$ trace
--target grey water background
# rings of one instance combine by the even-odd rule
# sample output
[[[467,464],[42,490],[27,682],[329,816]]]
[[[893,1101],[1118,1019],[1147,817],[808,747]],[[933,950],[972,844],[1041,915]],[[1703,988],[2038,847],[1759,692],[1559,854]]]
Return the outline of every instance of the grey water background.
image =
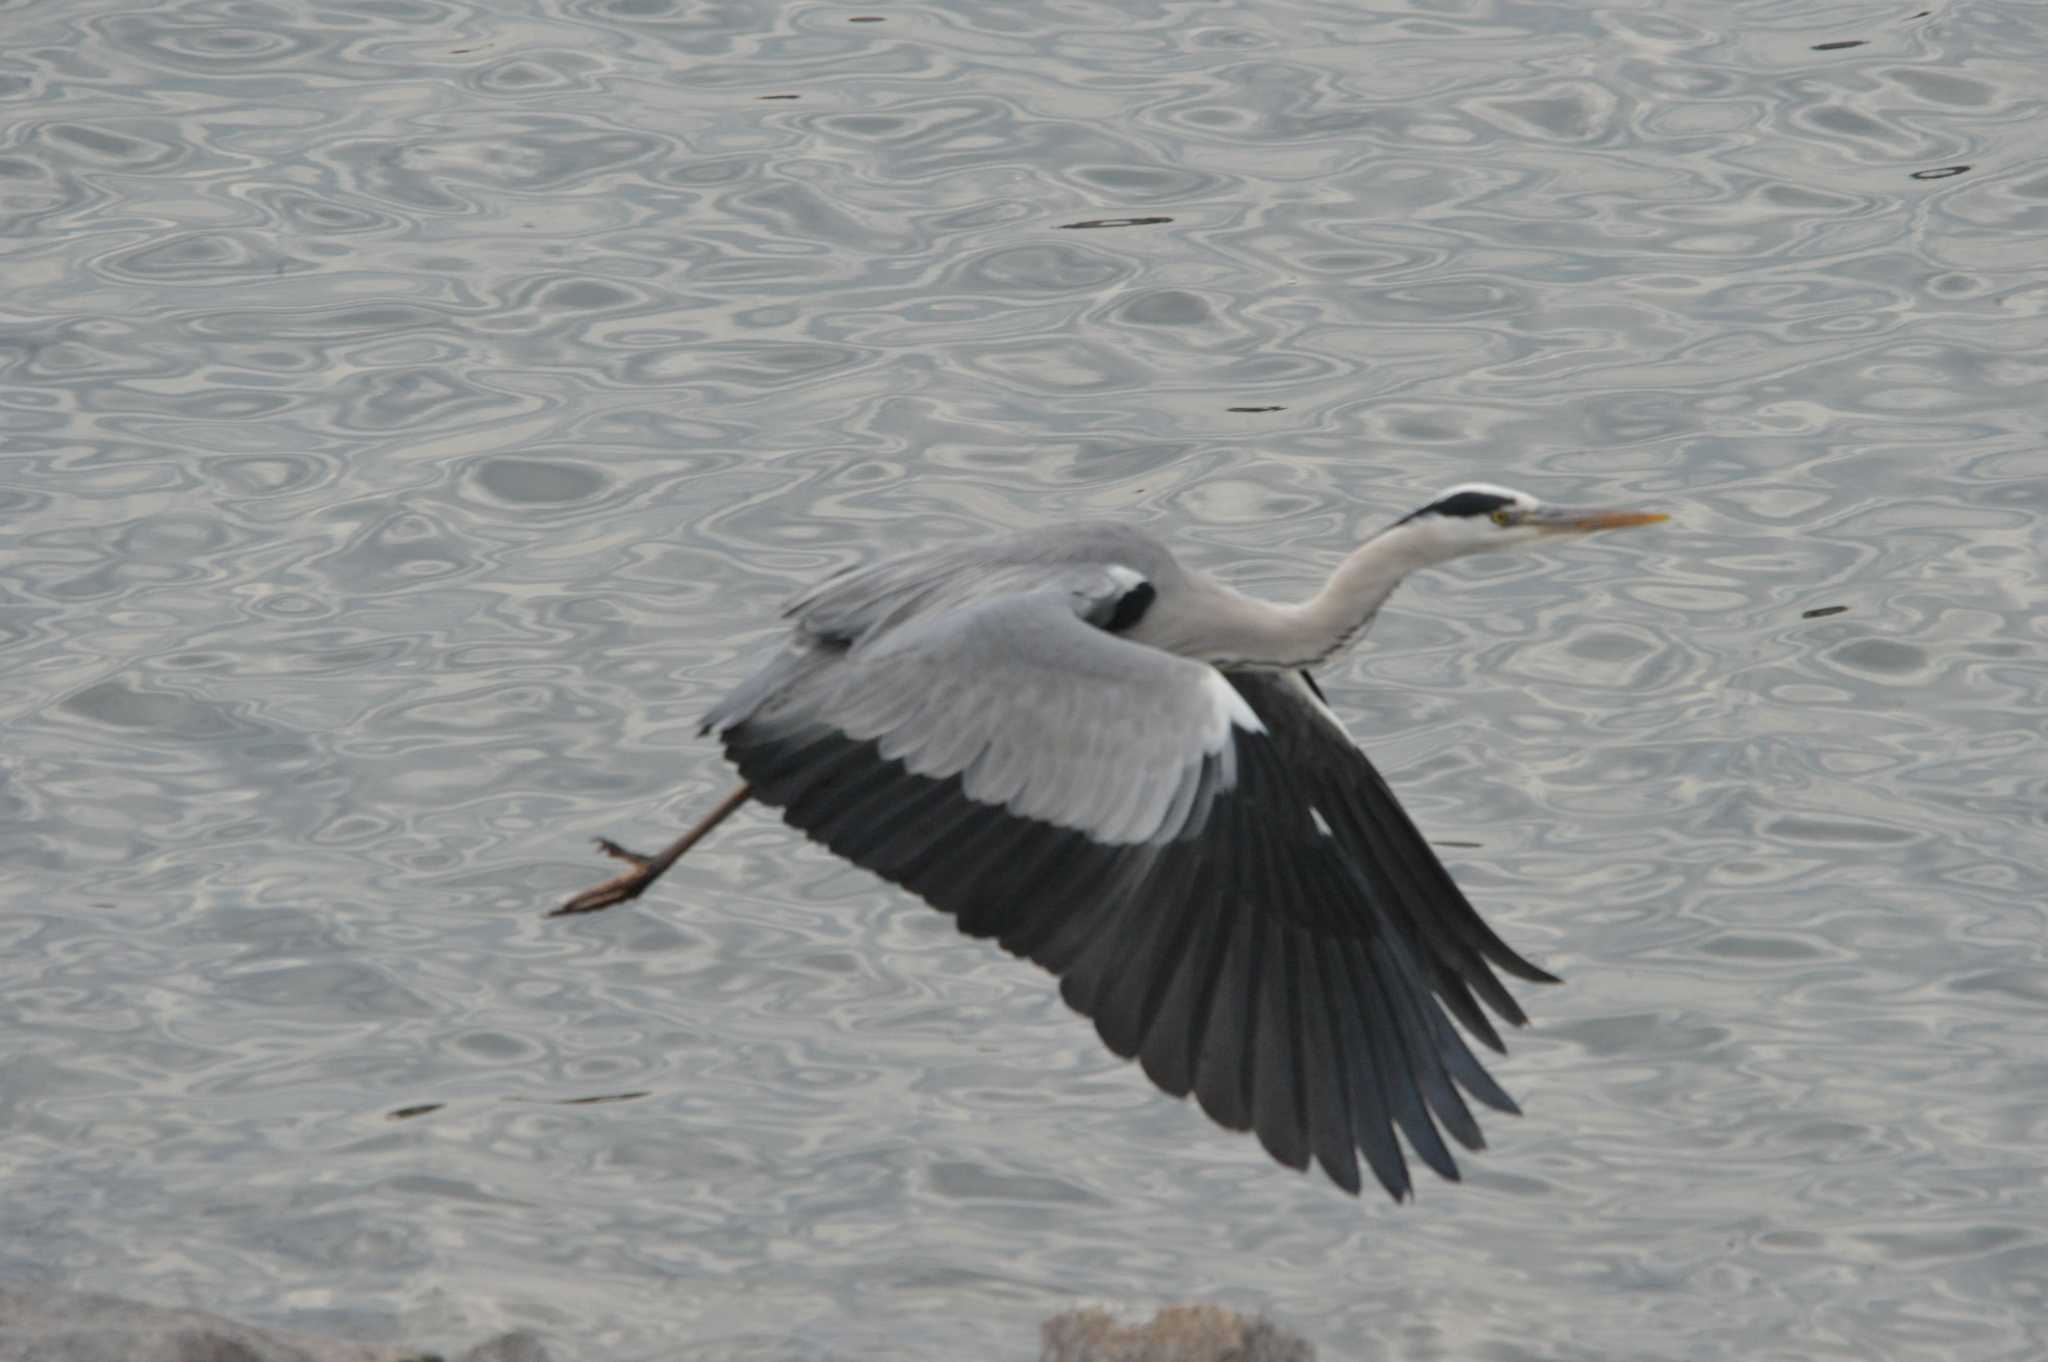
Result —
[[[499,1328],[538,1327],[579,1359],[1028,1358],[1037,1319],[1076,1303],[1209,1298],[1284,1321],[1337,1359],[2025,1359],[2048,1354],[2048,630],[2041,567],[2048,496],[2048,11],[2036,3],[942,2],[862,6],[735,0],[34,0],[0,9],[0,1278],[112,1291],[302,1329],[451,1346]],[[1671,525],[1519,557],[1477,558],[1414,582],[1327,688],[1493,923],[1569,983],[1520,992],[1537,1021],[1493,1067],[1528,1113],[1488,1124],[1494,1147],[1402,1209],[1290,1174],[1106,1054],[1045,979],[756,813],[734,820],[640,905],[566,923],[539,914],[606,870],[588,838],[660,843],[731,780],[693,721],[773,635],[776,602],[800,582],[888,551],[1097,514],[1142,521],[1250,589],[1295,595],[1376,524],[1468,478],[1672,511]]]

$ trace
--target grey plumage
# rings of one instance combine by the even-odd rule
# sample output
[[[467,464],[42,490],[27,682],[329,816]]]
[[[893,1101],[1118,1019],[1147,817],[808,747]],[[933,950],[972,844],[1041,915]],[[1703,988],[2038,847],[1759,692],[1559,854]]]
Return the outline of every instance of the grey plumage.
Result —
[[[960,925],[1058,974],[1064,998],[1169,1094],[1192,1094],[1219,1124],[1254,1131],[1276,1159],[1299,1169],[1313,1159],[1347,1191],[1361,1188],[1358,1158],[1396,1199],[1412,1188],[1400,1141],[1447,1179],[1459,1176],[1444,1135],[1473,1150],[1484,1144],[1465,1099],[1515,1111],[1449,1020],[1499,1050],[1494,1017],[1519,1026],[1526,1018],[1495,972],[1550,981],[1487,928],[1298,665],[1329,656],[1359,634],[1408,570],[1547,533],[1645,523],[1659,517],[1630,512],[1561,512],[1506,489],[1467,487],[1398,522],[1351,555],[1317,597],[1294,607],[1257,601],[1183,567],[1161,543],[1127,526],[1083,525],[900,558],[827,579],[789,604],[790,642],[706,717],[752,794],[830,850],[918,894]],[[617,851],[643,868],[579,897],[564,911],[582,911],[634,896],[681,851],[661,859]]]

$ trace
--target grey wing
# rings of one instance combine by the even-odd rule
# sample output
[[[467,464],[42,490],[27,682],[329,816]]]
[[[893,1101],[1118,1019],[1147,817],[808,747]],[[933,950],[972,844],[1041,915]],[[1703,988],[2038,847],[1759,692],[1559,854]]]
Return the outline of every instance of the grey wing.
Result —
[[[841,572],[798,594],[783,610],[802,636],[863,647],[909,621],[932,617],[977,601],[1035,590],[1065,571],[1119,566],[1163,587],[1179,576],[1180,568],[1164,545],[1132,527],[1120,524],[1084,522],[970,545],[940,547]]]
[[[737,719],[756,741],[799,742],[808,735],[872,745],[875,758],[932,781],[956,780],[964,797],[977,804],[1087,835],[1106,844],[1144,843],[1198,828],[1216,788],[1235,779],[1233,728],[1260,722],[1220,673],[1205,665],[1118,639],[1088,624],[1133,585],[1121,570],[1072,569],[1048,587],[983,600],[897,626],[864,648],[800,647],[779,669],[771,665],[765,689],[750,684],[735,692],[746,713],[729,703],[714,711],[706,726],[730,734]]]
[[[1124,640],[1097,627],[1132,583],[1105,570],[899,623],[864,647],[814,640],[741,689],[709,721],[757,796],[829,849],[917,893],[975,936],[989,936],[1059,975],[1065,1000],[1092,1019],[1105,1042],[1175,1096],[1193,1092],[1210,1116],[1231,1129],[1253,1129],[1275,1158],[1300,1169],[1313,1157],[1341,1187],[1359,1189],[1358,1152],[1396,1198],[1411,1188],[1395,1129],[1442,1175],[1458,1175],[1437,1123],[1471,1149],[1484,1142],[1456,1086],[1493,1106],[1514,1110],[1432,999],[1424,944],[1394,916],[1295,778],[1259,705],[1291,724],[1293,710],[1213,667]]]

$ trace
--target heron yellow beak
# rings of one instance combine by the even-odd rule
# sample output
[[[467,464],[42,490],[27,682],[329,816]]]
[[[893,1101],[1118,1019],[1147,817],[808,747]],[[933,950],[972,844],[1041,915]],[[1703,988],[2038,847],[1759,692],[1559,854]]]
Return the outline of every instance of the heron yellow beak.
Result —
[[[1582,533],[1660,523],[1669,520],[1668,514],[1615,508],[1570,508],[1542,507],[1528,514],[1523,523],[1548,531],[1560,533]]]

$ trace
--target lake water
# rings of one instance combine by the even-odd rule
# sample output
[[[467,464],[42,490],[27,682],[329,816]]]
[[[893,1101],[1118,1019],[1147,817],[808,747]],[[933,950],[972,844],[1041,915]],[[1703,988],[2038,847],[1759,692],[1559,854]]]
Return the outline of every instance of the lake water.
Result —
[[[1028,1359],[1038,1318],[1080,1303],[1215,1299],[1298,1329],[1334,1360],[2024,1359],[2048,1352],[2048,139],[2048,11],[2042,5],[976,0],[866,6],[738,0],[17,0],[0,8],[0,1178],[0,1275],[207,1307],[273,1325],[443,1346],[524,1325],[582,1359]],[[693,722],[773,634],[776,602],[801,582],[887,551],[1099,514],[1141,521],[1249,589],[1295,595],[1375,525],[1469,478],[1671,511],[1671,525],[1526,556],[1477,558],[1416,581],[1325,686],[1494,924],[1568,984],[1519,992],[1536,1019],[1493,1069],[1528,1112],[1489,1123],[1492,1149],[1402,1208],[1290,1174],[1106,1054],[1045,979],[753,811],[731,822],[639,905],[567,922],[540,913],[607,870],[588,839],[661,843],[732,780]]]

